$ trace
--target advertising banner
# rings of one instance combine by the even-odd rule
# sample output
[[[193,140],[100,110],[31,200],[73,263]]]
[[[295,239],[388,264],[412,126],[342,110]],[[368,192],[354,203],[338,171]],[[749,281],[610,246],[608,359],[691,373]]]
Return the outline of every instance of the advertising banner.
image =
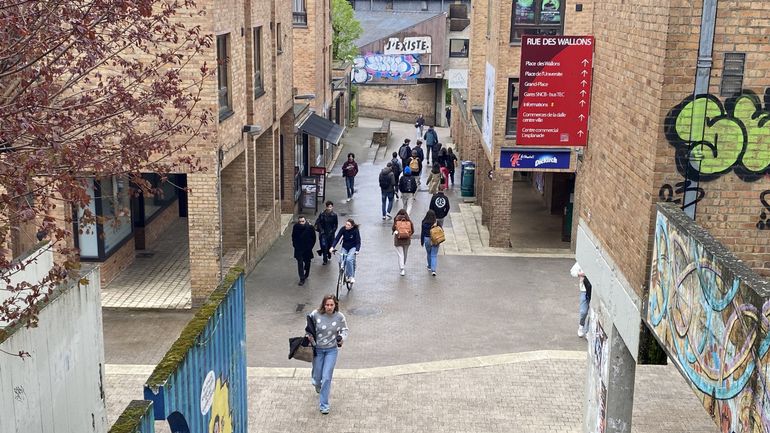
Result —
[[[587,142],[590,110],[594,39],[590,36],[536,36],[524,35],[522,41],[520,79],[521,85],[518,114],[516,144],[527,146],[585,146]]]
[[[483,113],[482,130],[482,135],[484,142],[490,153],[493,151],[493,137],[495,88],[495,69],[490,63],[486,63],[485,88],[485,93]]]
[[[501,152],[499,167],[504,168],[526,169],[547,171],[550,170],[560,170],[569,169],[571,153],[569,150],[552,151],[546,150],[504,149]]]

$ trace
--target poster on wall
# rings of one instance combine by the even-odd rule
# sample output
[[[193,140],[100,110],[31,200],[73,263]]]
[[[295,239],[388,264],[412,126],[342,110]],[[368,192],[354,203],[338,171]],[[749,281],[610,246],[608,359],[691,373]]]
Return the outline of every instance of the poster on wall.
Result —
[[[531,24],[535,23],[535,0],[517,0],[515,3],[515,24]]]
[[[384,54],[388,55],[399,54],[427,54],[432,52],[431,40],[431,36],[421,36],[419,37],[406,37],[402,39],[395,37],[389,38],[384,47]]]
[[[326,171],[326,167],[320,166],[314,166],[310,168],[310,175],[317,177],[317,195],[322,201],[325,196],[325,187]]]
[[[595,389],[596,393],[594,397],[597,403],[596,426],[594,431],[598,433],[604,433],[606,426],[607,396],[608,366],[609,347],[606,334],[598,319],[595,322],[595,330],[592,347],[593,363],[595,369],[594,373],[598,384]]]
[[[318,198],[317,194],[318,186],[318,178],[314,176],[303,176],[301,180],[301,194],[300,205],[303,210],[310,209],[317,211]]]
[[[562,0],[541,0],[541,6],[540,19],[541,23],[557,24],[561,22],[560,4]]]
[[[453,89],[468,89],[468,69],[450,69],[446,72],[446,76],[448,81],[448,88]]]
[[[490,153],[493,153],[493,135],[494,113],[495,85],[495,68],[490,64],[486,62],[485,91],[483,116],[482,135],[485,143]]]

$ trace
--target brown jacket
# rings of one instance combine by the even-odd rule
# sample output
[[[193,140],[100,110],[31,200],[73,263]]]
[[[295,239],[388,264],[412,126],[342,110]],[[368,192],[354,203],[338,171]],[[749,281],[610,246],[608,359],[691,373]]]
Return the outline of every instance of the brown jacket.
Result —
[[[404,239],[399,239],[397,234],[394,234],[394,246],[398,247],[401,246],[409,246],[411,242],[411,237]],[[410,221],[409,222],[411,229],[412,234],[414,234],[414,226],[412,222],[408,218],[403,215],[397,215],[393,223],[392,228],[392,232],[396,232],[396,222],[402,220]]]

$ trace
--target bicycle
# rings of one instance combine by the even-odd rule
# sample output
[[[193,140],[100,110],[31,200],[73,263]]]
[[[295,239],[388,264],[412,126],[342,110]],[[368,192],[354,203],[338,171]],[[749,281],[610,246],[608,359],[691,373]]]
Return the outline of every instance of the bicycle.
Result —
[[[352,289],[353,283],[345,275],[345,263],[349,254],[347,252],[341,255],[339,263],[339,271],[337,283],[336,288],[336,298],[339,299],[339,294],[340,288],[344,281],[348,292]],[[336,254],[337,250],[333,248],[332,253]]]

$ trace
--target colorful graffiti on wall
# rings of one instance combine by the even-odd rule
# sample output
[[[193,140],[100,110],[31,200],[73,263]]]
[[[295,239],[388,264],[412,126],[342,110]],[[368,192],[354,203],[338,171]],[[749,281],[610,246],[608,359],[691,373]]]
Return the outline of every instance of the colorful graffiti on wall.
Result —
[[[365,54],[367,55],[355,57],[351,76],[352,82],[358,84],[363,84],[375,80],[414,80],[418,78],[421,71],[421,66],[419,60],[419,55],[413,54],[387,55],[372,53]]]
[[[743,90],[741,94],[730,98],[723,104],[716,96],[709,94],[686,98],[669,112],[666,122],[666,136],[670,144],[676,148],[676,161],[678,170],[686,179],[698,178],[703,181],[713,180],[733,170],[744,181],[755,181],[770,172],[770,89],[766,89],[763,99],[750,90]]]
[[[656,222],[655,240],[651,266],[650,287],[646,320],[652,331],[689,383],[723,433],[770,431],[770,392],[766,386],[770,366],[768,350],[770,346],[770,299],[761,297],[753,287],[759,280],[749,269],[732,259],[725,248],[705,236],[683,212],[669,205],[659,207]]]

